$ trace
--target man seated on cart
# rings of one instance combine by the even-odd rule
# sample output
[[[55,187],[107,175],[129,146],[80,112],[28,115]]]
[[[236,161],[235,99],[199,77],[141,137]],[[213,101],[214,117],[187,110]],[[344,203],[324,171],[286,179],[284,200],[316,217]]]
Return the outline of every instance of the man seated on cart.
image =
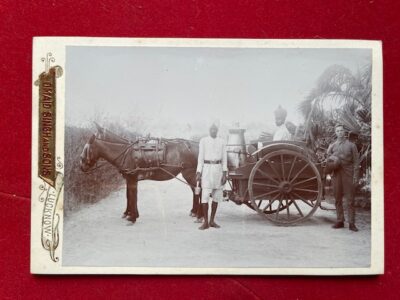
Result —
[[[288,129],[288,127],[286,123],[285,123],[287,115],[287,111],[279,105],[279,106],[274,112],[275,117],[275,121],[277,128],[273,136],[273,141],[288,141],[292,140],[292,136]]]
[[[277,127],[273,135],[266,132],[262,132],[258,140],[254,146],[259,149],[263,147],[265,142],[274,141],[292,141],[296,131],[296,126],[291,122],[286,122],[287,111],[279,105],[279,106],[274,112],[275,119],[275,123]],[[254,149],[252,145],[250,151],[255,151],[255,147]]]

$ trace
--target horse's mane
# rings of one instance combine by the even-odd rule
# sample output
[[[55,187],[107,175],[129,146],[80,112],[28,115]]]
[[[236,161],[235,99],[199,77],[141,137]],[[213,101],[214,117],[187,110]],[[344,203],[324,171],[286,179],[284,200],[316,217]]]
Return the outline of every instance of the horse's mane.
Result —
[[[131,142],[131,141],[118,135],[107,129],[102,128],[101,133],[99,130],[100,136],[97,138],[105,140],[106,141],[114,143],[130,144]]]
[[[136,143],[139,141],[146,141],[144,142],[153,141],[157,141],[175,143],[184,143],[199,144],[199,142],[197,141],[180,138],[160,138],[147,136],[143,137],[136,138],[134,141],[127,139],[107,129],[98,126],[100,136],[97,137],[98,139],[103,140],[107,142],[115,143],[128,144]]]

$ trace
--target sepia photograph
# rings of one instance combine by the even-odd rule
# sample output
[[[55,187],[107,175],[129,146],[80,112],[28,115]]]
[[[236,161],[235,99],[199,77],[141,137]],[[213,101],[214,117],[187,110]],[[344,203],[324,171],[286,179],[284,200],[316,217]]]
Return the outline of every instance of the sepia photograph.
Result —
[[[34,51],[34,114],[33,168],[32,193],[38,196],[32,205],[32,236],[32,269],[35,273],[251,274],[374,274],[383,272],[383,182],[381,71],[381,46],[378,42],[358,41],[331,41],[307,42],[284,40],[153,40],[68,38],[52,39],[41,38]]]

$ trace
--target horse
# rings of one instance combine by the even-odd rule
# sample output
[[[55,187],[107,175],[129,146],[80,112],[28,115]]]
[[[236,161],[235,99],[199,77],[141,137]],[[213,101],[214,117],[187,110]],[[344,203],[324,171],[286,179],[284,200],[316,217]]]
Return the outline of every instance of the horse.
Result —
[[[164,181],[172,179],[181,174],[191,189],[193,194],[192,205],[190,215],[199,219],[203,216],[200,204],[200,196],[195,194],[197,161],[199,150],[199,144],[193,141],[182,139],[161,139],[143,138],[130,141],[102,128],[96,124],[98,132],[92,135],[86,143],[80,156],[80,169],[84,172],[89,172],[95,168],[100,157],[105,160],[118,169],[125,179],[127,188],[127,206],[122,216],[134,224],[139,216],[137,201],[137,191],[138,181],[145,180]],[[164,148],[163,150],[164,156],[162,161],[153,162],[152,166],[146,165],[145,159],[142,151],[139,149],[140,143],[146,143],[153,140],[157,147],[157,143],[161,142]]]

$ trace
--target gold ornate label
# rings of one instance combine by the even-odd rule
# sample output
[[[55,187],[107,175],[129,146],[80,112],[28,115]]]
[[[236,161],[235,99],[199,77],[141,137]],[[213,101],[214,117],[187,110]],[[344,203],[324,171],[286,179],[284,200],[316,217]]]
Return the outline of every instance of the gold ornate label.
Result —
[[[60,66],[55,66],[50,68],[50,63],[55,61],[51,53],[47,53],[46,58],[41,58],[45,63],[45,71],[39,75],[39,79],[36,83],[39,87],[39,154],[38,161],[39,165],[38,167],[39,177],[51,186],[54,187],[56,175],[55,165],[56,156],[55,158],[56,130],[56,79],[62,75],[62,70]]]
[[[42,217],[41,240],[43,248],[50,252],[50,257],[55,263],[59,260],[55,255],[55,251],[59,243],[59,234],[58,227],[60,216],[56,212],[57,203],[63,186],[63,174],[56,170],[56,164],[58,169],[62,169],[63,166],[56,154],[56,79],[62,75],[62,68],[59,66],[50,67],[50,63],[55,61],[51,53],[47,53],[46,57],[41,59],[45,64],[45,71],[40,74],[38,79],[35,83],[39,88],[39,110],[38,171],[38,176],[45,182],[39,187],[42,191],[38,200],[44,203]]]

